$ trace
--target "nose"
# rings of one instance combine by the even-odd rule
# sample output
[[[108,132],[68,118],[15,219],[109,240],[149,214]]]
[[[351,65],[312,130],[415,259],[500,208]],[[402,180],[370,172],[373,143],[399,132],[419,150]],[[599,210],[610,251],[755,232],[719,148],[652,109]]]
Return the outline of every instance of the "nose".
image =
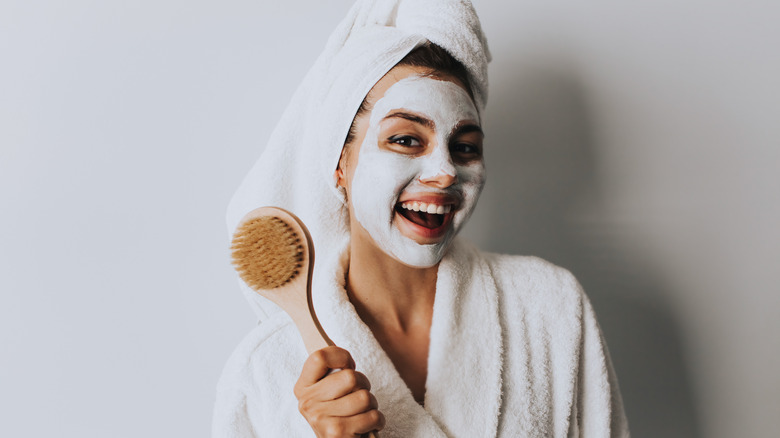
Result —
[[[451,186],[457,182],[457,171],[450,155],[449,150],[445,147],[437,146],[431,153],[420,159],[424,160],[421,175],[420,173],[419,181],[424,184],[432,187],[441,189]],[[446,144],[446,142],[439,142],[439,144]]]
[[[436,175],[429,177],[420,177],[420,182],[424,184],[432,187],[441,189],[446,188],[451,186],[457,182],[457,176],[448,174],[443,172],[441,172]]]

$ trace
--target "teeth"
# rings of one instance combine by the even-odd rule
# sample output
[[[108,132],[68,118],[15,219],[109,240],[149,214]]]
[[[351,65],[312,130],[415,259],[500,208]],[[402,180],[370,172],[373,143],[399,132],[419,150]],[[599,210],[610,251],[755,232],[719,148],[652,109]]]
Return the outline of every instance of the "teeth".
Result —
[[[401,204],[402,208],[409,210],[418,211],[424,212],[430,214],[445,214],[449,213],[452,209],[452,205],[445,205],[429,204],[422,202],[414,201],[412,202],[406,202]]]

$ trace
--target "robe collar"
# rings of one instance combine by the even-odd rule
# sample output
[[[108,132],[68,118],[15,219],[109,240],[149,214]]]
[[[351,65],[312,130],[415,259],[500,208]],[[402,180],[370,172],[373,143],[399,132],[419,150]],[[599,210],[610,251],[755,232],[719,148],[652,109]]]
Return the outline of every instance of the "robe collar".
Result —
[[[360,371],[371,381],[372,390],[386,419],[385,436],[463,437],[496,437],[501,400],[502,336],[499,322],[497,289],[490,268],[476,249],[456,239],[449,251],[439,265],[431,331],[424,407],[419,405],[369,328],[362,321],[349,301],[345,289],[345,274],[349,258],[347,244],[339,257],[320,257],[314,280],[314,306],[323,328],[337,345],[350,351]]]

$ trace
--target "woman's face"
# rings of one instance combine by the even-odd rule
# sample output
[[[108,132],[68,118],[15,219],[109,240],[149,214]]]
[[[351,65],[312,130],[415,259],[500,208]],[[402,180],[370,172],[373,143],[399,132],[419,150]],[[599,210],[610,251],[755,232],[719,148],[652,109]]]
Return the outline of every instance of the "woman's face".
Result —
[[[353,239],[363,239],[404,264],[420,268],[434,266],[440,261],[455,236],[473,211],[485,180],[485,169],[482,154],[483,135],[477,109],[463,86],[453,80],[421,76],[429,70],[401,65],[390,71],[368,94],[373,110],[357,118],[355,140],[341,161],[337,174],[338,182],[347,189]]]

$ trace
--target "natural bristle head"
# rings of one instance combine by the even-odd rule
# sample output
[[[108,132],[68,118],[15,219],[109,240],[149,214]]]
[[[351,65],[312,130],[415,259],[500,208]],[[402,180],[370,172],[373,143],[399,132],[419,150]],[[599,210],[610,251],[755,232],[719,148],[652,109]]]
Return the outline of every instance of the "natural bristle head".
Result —
[[[253,289],[272,289],[283,285],[295,278],[301,269],[303,258],[303,249],[301,240],[293,228],[279,218],[271,216],[264,216],[249,220],[240,225],[234,234],[231,247],[233,263],[241,278]]]

